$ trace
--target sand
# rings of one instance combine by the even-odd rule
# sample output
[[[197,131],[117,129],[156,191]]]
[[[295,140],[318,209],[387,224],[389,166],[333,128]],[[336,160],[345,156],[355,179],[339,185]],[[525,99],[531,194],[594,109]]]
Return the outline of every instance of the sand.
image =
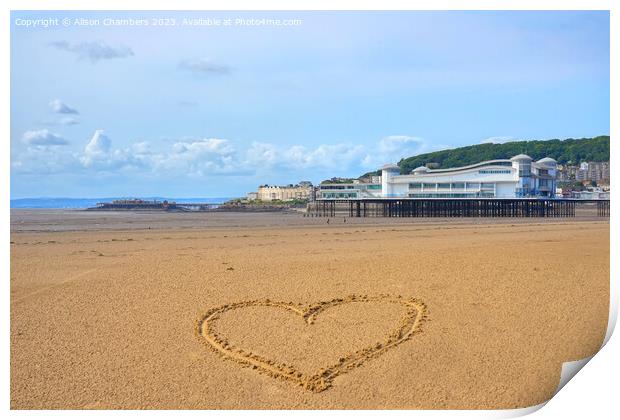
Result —
[[[12,409],[149,408],[448,408],[471,409],[516,408],[537,404],[551,397],[558,384],[562,362],[593,355],[600,347],[607,325],[609,294],[609,222],[605,220],[398,220],[374,219],[324,222],[293,215],[228,215],[183,221],[184,215],[146,215],[151,230],[137,214],[87,214],[75,212],[13,212],[11,219],[11,405]]]

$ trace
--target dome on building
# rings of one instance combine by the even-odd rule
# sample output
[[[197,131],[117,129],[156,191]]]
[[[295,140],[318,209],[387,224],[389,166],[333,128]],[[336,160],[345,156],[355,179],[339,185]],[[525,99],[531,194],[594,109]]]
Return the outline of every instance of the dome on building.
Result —
[[[424,173],[429,172],[429,168],[428,168],[425,166],[420,166],[416,168],[411,172],[414,174]]]
[[[512,161],[526,160],[530,161],[534,160],[529,156],[524,154],[520,154],[515,156],[510,159]]]
[[[397,165],[392,163],[391,164],[387,164],[383,165],[380,169],[383,170],[396,170],[400,171],[400,167]]]
[[[548,166],[552,166],[557,164],[557,161],[554,159],[549,157],[545,157],[537,161],[538,164],[543,164]]]

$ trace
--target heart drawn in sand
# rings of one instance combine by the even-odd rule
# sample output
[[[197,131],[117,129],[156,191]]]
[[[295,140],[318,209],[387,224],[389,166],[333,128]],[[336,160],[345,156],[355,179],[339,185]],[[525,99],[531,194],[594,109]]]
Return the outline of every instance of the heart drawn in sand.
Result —
[[[208,311],[196,322],[195,331],[203,343],[226,359],[232,360],[240,364],[257,370],[262,373],[289,381],[313,392],[320,392],[330,387],[334,378],[359,366],[365,362],[382,354],[409,339],[416,333],[421,331],[421,324],[426,318],[426,307],[424,303],[414,298],[393,297],[388,295],[370,296],[349,295],[348,297],[319,302],[306,305],[283,302],[272,301],[268,299],[263,300],[245,301],[219,306]],[[383,340],[339,358],[337,363],[321,368],[313,374],[306,374],[292,366],[271,360],[230,344],[226,338],[220,336],[216,331],[215,322],[223,313],[246,307],[258,306],[275,307],[289,311],[301,317],[307,325],[312,325],[320,314],[328,308],[346,304],[352,302],[396,303],[403,305],[406,309],[405,315],[401,318],[397,327],[388,332]]]

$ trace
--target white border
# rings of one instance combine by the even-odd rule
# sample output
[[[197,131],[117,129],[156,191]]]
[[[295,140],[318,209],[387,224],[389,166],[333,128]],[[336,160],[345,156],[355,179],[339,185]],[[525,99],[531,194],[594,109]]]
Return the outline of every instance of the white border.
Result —
[[[0,265],[5,283],[2,293],[3,316],[2,335],[5,343],[1,350],[5,361],[2,367],[4,380],[2,386],[6,410],[9,410],[10,394],[9,367],[10,324],[8,303],[9,299],[10,226],[9,222],[10,130],[10,65],[10,10],[249,10],[488,10],[611,10],[611,116],[618,115],[618,85],[614,77],[620,69],[618,65],[619,13],[620,7],[617,1],[607,0],[476,0],[465,2],[461,0],[437,0],[433,1],[409,0],[369,0],[347,1],[323,0],[307,1],[264,0],[260,2],[248,0],[211,1],[189,0],[181,1],[155,0],[142,4],[125,0],[92,1],[60,0],[44,2],[33,0],[5,0],[0,7],[2,15],[2,54],[3,58],[2,75],[5,95],[0,106],[0,127],[4,128],[1,159],[0,188],[4,218],[2,249],[5,264]],[[535,413],[532,418],[559,418],[608,417],[608,413],[618,412],[619,405],[615,390],[620,369],[620,344],[617,337],[610,340],[604,349],[585,368],[577,380],[573,380],[547,404],[546,408]],[[459,418],[501,417],[526,414],[541,406],[517,411],[393,411],[380,413],[397,417],[434,418]],[[617,318],[618,300],[618,225],[612,217],[611,228],[611,294],[610,317],[606,340],[610,338]],[[240,418],[251,412],[245,411],[151,411],[147,414],[160,419],[180,415],[196,418],[206,416],[220,418]],[[15,417],[30,416],[46,418],[84,416],[84,412],[54,411],[13,411],[9,414]],[[318,413],[310,411],[259,411],[250,413],[256,418],[284,416],[309,419]],[[89,416],[102,418],[112,416],[130,418],[145,415],[138,411],[88,412]],[[321,412],[321,416],[351,416],[369,418],[378,414],[371,411],[358,411],[338,412]],[[611,145],[612,153],[611,158],[612,178],[616,179],[620,164],[613,139]],[[612,194],[612,213],[617,213],[619,194]],[[612,140],[618,124],[612,117],[610,132]]]

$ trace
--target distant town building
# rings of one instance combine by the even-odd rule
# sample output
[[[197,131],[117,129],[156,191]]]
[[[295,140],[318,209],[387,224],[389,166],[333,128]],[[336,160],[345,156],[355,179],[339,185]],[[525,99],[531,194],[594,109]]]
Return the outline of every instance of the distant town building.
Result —
[[[282,201],[286,201],[298,199],[304,200],[309,199],[313,196],[313,187],[311,182],[307,181],[301,181],[303,182],[295,185],[291,184],[286,186],[275,186],[265,185],[259,186],[257,193],[257,199],[261,201],[272,201],[277,200]]]
[[[248,192],[246,196],[247,200],[257,200],[258,198],[258,193],[256,192]]]
[[[609,180],[610,174],[609,162],[586,162],[585,165],[586,176],[586,180],[594,181],[596,182],[604,180]]]
[[[401,197],[418,198],[478,198],[551,197],[555,196],[556,188],[557,162],[553,159],[548,157],[535,161],[529,156],[522,154],[509,159],[498,159],[458,168],[440,169],[431,169],[425,166],[418,167],[409,174],[400,175],[400,167],[395,164],[389,164],[382,167],[380,182],[362,183],[324,183],[320,185],[317,199],[395,198]]]
[[[576,174],[580,167],[573,165],[557,165],[557,171],[558,169],[557,178],[558,182],[569,182],[577,180]]]
[[[593,182],[600,183],[608,185],[610,180],[610,162],[583,162],[579,165],[558,165],[558,182]]]

